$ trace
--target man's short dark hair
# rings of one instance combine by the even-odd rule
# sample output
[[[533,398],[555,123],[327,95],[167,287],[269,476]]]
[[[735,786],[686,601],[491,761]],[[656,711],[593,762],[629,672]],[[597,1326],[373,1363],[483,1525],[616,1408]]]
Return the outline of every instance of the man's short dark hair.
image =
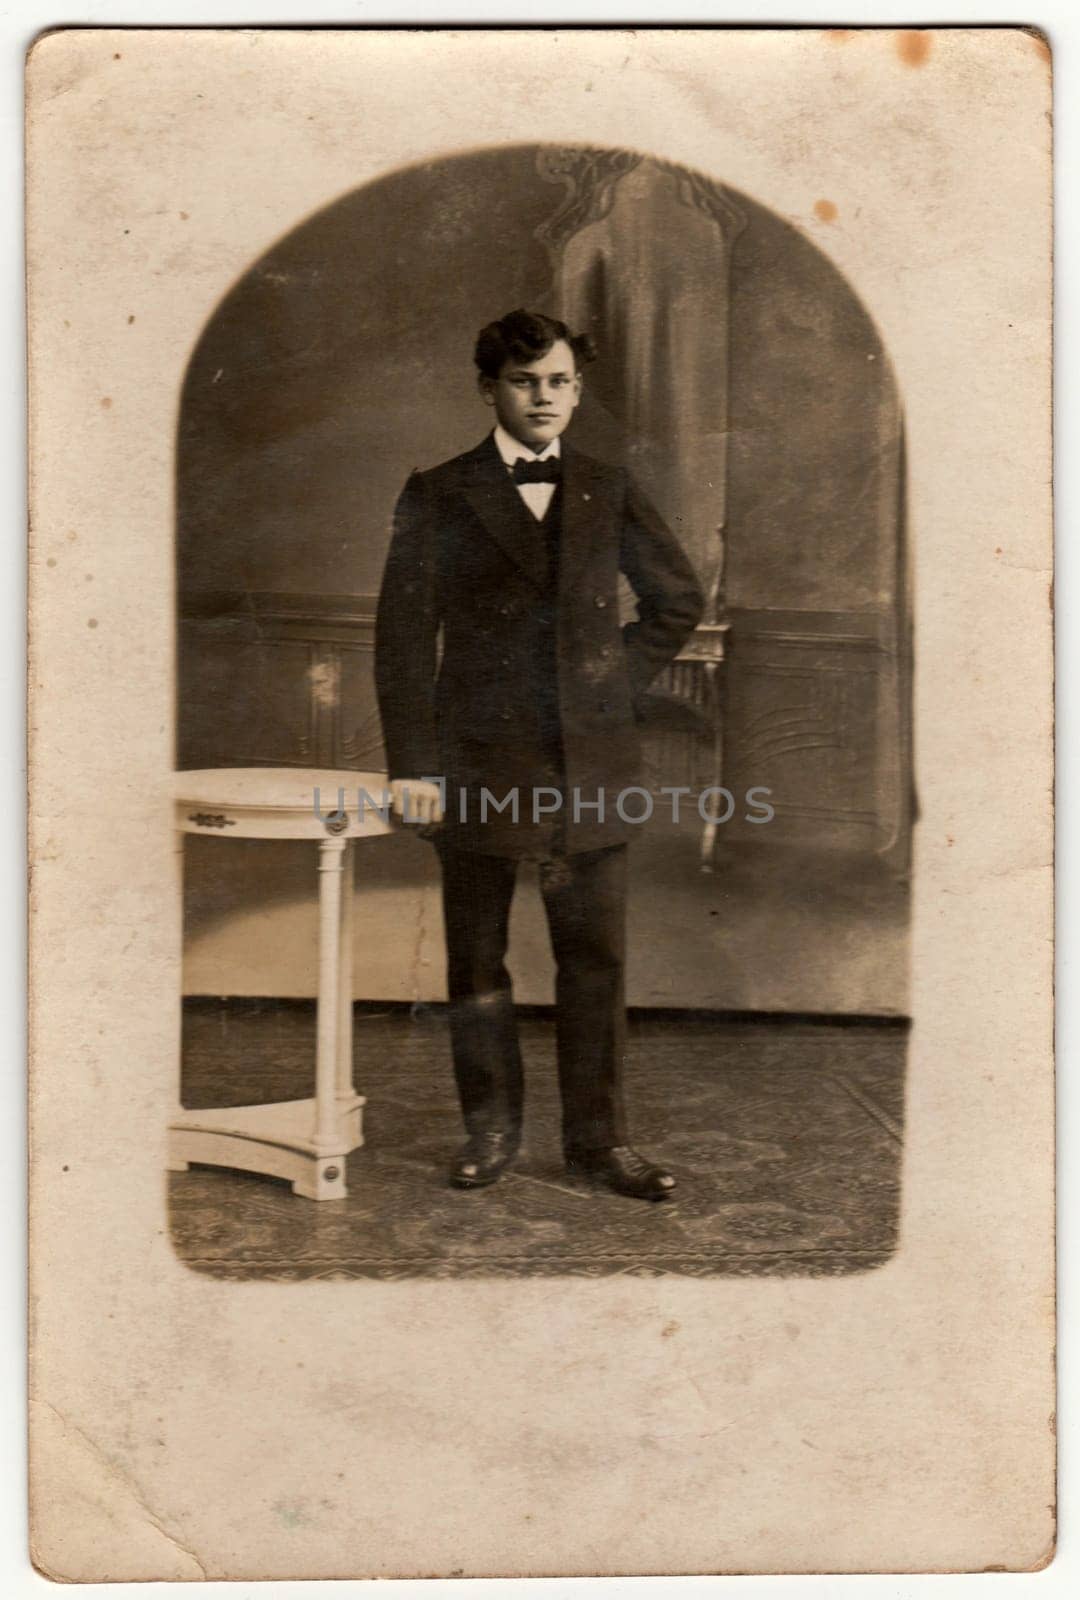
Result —
[[[591,338],[584,334],[572,334],[564,322],[541,314],[518,308],[484,327],[478,335],[474,359],[481,374],[492,379],[497,379],[507,363],[529,364],[541,358],[559,341],[565,341],[573,352],[576,368],[595,358],[596,352]]]

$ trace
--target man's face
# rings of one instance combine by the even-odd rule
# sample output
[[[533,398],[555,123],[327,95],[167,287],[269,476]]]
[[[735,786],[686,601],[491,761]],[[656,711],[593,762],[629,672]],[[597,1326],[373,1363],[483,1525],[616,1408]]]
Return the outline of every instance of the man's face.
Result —
[[[573,353],[566,342],[559,340],[544,356],[526,364],[507,363],[496,380],[481,375],[480,387],[486,401],[494,406],[498,420],[508,433],[537,453],[541,451],[565,430],[580,399],[582,384]]]

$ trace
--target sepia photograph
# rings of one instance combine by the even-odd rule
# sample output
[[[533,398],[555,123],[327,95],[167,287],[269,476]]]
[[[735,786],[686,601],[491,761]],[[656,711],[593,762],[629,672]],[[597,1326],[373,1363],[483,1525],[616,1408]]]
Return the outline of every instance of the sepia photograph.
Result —
[[[1051,58],[1037,27],[145,27],[48,29],[26,58],[30,543],[30,1546],[42,1578],[82,1583],[1038,1572],[1055,1552]]]
[[[914,812],[902,398],[870,306],[803,231],[711,175],[633,149],[521,144],[443,155],[389,173],[314,213],[263,254],[209,313],[183,379],[177,438],[178,824],[186,838],[182,1107],[169,1133],[171,1234],[182,1260],[216,1276],[601,1273],[846,1274],[874,1269],[897,1248],[903,1143],[909,866]]]

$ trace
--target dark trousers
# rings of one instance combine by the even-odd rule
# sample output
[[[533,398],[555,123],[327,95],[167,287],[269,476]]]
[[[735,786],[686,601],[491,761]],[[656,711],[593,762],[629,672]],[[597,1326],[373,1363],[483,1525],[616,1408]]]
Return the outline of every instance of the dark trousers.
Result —
[[[540,883],[556,965],[556,1037],[565,1147],[604,1148],[627,1143],[621,1079],[626,1039],[624,975],[625,948],[626,846],[560,856],[540,863]],[[453,1067],[468,1133],[520,1131],[524,1084],[510,980],[505,964],[510,910],[518,866],[518,860],[441,846]]]

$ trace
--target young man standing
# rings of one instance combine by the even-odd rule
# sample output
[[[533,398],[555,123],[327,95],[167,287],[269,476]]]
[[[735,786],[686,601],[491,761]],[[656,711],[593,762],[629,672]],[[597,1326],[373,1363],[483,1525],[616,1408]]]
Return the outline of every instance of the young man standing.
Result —
[[[675,656],[703,613],[701,588],[678,542],[626,472],[574,451],[561,438],[582,396],[582,361],[592,358],[591,343],[552,318],[518,309],[481,330],[475,352],[481,398],[494,410],[495,430],[466,454],[410,477],[400,498],[379,601],[376,635],[376,677],[395,811],[433,828],[442,867],[453,1065],[469,1140],[450,1169],[454,1186],[477,1189],[493,1182],[516,1156],[522,1134],[523,1076],[506,956],[510,906],[519,861],[537,859],[556,967],[556,1030],[567,1168],[638,1199],[664,1199],[674,1191],[674,1178],[630,1147],[621,1085],[626,1036],[624,980],[627,827],[617,802],[638,780],[637,704],[652,678]],[[638,619],[620,628],[616,589],[622,573],[637,595]]]

